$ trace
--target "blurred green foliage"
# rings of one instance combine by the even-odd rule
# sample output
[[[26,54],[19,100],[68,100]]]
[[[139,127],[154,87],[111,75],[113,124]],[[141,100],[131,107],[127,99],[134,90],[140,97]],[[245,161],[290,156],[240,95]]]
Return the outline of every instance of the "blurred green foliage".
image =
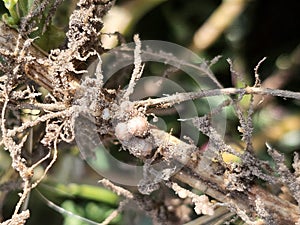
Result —
[[[14,27],[18,27],[17,26],[22,16],[27,15],[29,10],[31,6],[33,1],[28,1],[29,2],[15,0],[3,0],[5,6],[9,13],[4,13],[2,16],[2,20],[3,20],[9,25]]]
[[[64,41],[65,37],[65,33],[63,29],[67,24],[68,20],[69,11],[66,11],[70,5],[66,3],[71,1],[67,1],[57,10],[58,14],[53,15],[52,23],[46,25],[47,17],[51,12],[54,2],[53,0],[50,0],[45,8],[42,9],[42,15],[38,15],[38,16],[28,20],[28,27],[30,27],[34,22],[37,29],[34,28],[32,32],[28,35],[32,38],[36,38],[35,42],[43,49],[48,52],[50,49],[57,48]],[[18,29],[23,19],[31,15],[35,13],[40,9],[36,6],[40,6],[43,2],[36,1],[32,0],[2,0],[0,7],[0,14],[4,22],[10,26],[14,28]],[[63,24],[64,27],[59,26]],[[44,28],[48,25],[47,29]],[[64,16],[62,19],[62,13]]]

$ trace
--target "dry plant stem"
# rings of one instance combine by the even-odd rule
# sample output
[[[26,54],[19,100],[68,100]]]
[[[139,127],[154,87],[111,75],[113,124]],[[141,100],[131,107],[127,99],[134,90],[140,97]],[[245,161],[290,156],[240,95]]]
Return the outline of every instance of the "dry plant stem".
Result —
[[[201,158],[196,161],[185,161],[189,158],[190,160],[195,146],[186,143],[174,137],[170,138],[170,134],[160,130],[153,129],[149,132],[156,138],[162,140],[168,140],[168,148],[163,153],[166,158],[172,158],[172,156],[191,170],[191,175],[182,171],[176,174],[175,178],[183,182],[188,184],[192,187],[200,190],[231,207],[232,209],[246,212],[251,214],[255,213],[251,207],[252,203],[258,196],[265,204],[265,208],[272,216],[276,222],[276,224],[294,224],[300,215],[299,214],[297,206],[289,202],[271,194],[260,187],[256,185],[253,185],[243,192],[235,192],[233,193],[227,190],[224,181],[224,177],[221,175],[217,175],[213,173],[213,169],[208,168],[205,170],[197,165],[201,159]],[[181,151],[182,155],[186,155],[187,158],[181,157],[176,157],[176,152],[174,157],[173,151]],[[189,152],[185,149],[191,150]],[[187,152],[182,152],[184,150]]]
[[[12,167],[18,172],[20,176],[23,181],[23,191],[17,204],[16,204],[12,219],[16,216],[17,216],[20,209],[24,201],[30,192],[31,189],[30,180],[33,174],[31,169],[27,167],[20,155],[21,149],[26,139],[26,135],[23,139],[19,144],[17,144],[13,141],[12,137],[7,134],[8,133],[5,124],[6,120],[5,119],[6,112],[8,101],[9,103],[8,93],[6,93],[5,100],[4,104],[3,105],[1,116],[1,128],[3,140],[3,143],[5,147],[9,152],[12,160]]]
[[[279,68],[275,71],[262,82],[261,87],[267,87],[273,89],[280,89],[287,83],[291,80],[293,76],[297,76],[297,71],[299,71],[300,63],[300,46],[299,44],[289,56],[288,55],[289,60],[289,64],[288,68],[283,69]],[[256,104],[261,101],[261,97],[259,96],[255,96],[254,101],[254,105],[255,103],[256,107],[261,108],[272,100],[272,96],[266,96],[260,104]]]
[[[29,56],[34,56],[36,59],[24,64],[22,69],[26,73],[27,77],[48,90],[49,91],[53,91],[55,82],[53,75],[52,77],[50,69],[51,67],[51,63],[45,55],[40,51],[31,45],[26,46]],[[24,47],[25,41],[17,32],[17,31],[11,28],[6,25],[0,20],[0,47],[1,51],[13,52],[17,55],[16,48],[21,49]],[[68,79],[74,87],[77,87],[78,81],[71,74],[67,74]]]
[[[119,213],[123,210],[128,201],[128,199],[124,199],[126,200],[120,202],[118,208],[116,210],[112,211],[110,215],[102,222],[98,225],[108,225],[113,219],[117,217]]]
[[[195,178],[195,177],[184,173],[180,173],[175,176],[176,179],[188,184],[193,188],[198,189],[211,196],[228,206],[235,212],[239,213],[235,210],[239,210],[250,214],[254,213],[251,208],[252,204],[256,199],[260,198],[264,205],[264,209],[269,212],[269,213],[277,225],[294,224],[300,216],[299,211],[297,206],[285,200],[279,198],[271,194],[259,186],[255,185],[250,187],[243,193],[230,193],[219,187],[224,187],[223,181],[218,183],[214,183],[207,180],[205,181],[201,180],[201,175]],[[207,178],[215,175],[208,172],[206,175]]]
[[[10,52],[14,52],[18,44],[21,50],[24,45],[25,41],[22,37],[21,39],[17,31],[11,28],[6,25],[1,21],[0,22],[0,49],[5,49],[9,51]],[[40,57],[45,57],[45,55],[38,50],[32,46],[30,46],[29,49],[33,56]]]
[[[44,178],[48,172],[55,162],[57,158],[58,153],[57,146],[57,138],[59,137],[56,137],[56,140],[54,142],[54,147],[53,156],[50,162],[45,169],[41,177],[31,185],[31,188],[35,188]],[[41,164],[44,161],[49,158],[50,158],[51,154],[51,149],[48,154],[32,166],[32,168],[34,168]]]
[[[291,91],[283,90],[277,90],[267,88],[253,87],[247,87],[245,88],[227,88],[208,90],[204,90],[197,92],[178,93],[170,96],[153,99],[149,99],[135,102],[136,105],[145,105],[154,106],[158,105],[161,107],[165,107],[167,108],[184,101],[188,101],[188,100],[206,97],[226,95],[243,95],[247,94],[256,95],[269,95],[278,97],[289,98],[300,100],[300,93]]]
[[[220,202],[228,203],[231,199],[222,191],[222,192],[212,187],[211,183],[208,181],[202,180],[200,177],[193,175],[186,171],[181,171],[174,176],[175,179],[187,184],[192,187],[212,197]],[[207,175],[210,176],[210,174]]]
[[[123,97],[125,100],[129,100],[129,96],[134,92],[134,88],[136,84],[136,81],[139,80],[142,75],[143,69],[141,55],[141,42],[138,35],[135,35],[134,38],[134,42],[135,40],[136,47],[134,51],[134,68],[133,72],[131,76],[131,79],[125,93]]]
[[[108,188],[114,192],[119,196],[121,195],[127,198],[128,199],[133,199],[134,196],[133,195],[131,192],[121,187],[114,184],[107,179],[103,179],[98,182],[104,185],[104,186]]]
[[[14,129],[8,131],[8,136],[14,136],[18,133],[22,132],[27,129],[35,126],[41,123],[51,119],[56,118],[62,117],[63,118],[71,115],[73,110],[71,107],[70,109],[62,111],[50,113],[37,118],[36,120],[27,122],[22,125],[22,126],[14,128]]]
[[[233,22],[240,14],[246,6],[247,0],[224,0],[221,4],[213,13],[209,18],[196,32],[194,36],[193,43],[193,48],[201,51],[209,47]]]
[[[10,219],[0,224],[3,225],[21,225],[25,224],[27,219],[28,219],[30,215],[29,210],[25,210],[27,211],[24,211],[16,215],[15,215]]]
[[[22,109],[41,109],[47,111],[62,111],[66,109],[66,105],[60,102],[54,103],[56,104],[51,104],[35,102],[34,104],[30,104],[26,103],[20,105],[19,108]]]
[[[221,223],[219,224],[222,224],[228,220],[236,214],[229,212],[229,210],[225,207],[220,207],[216,209],[214,215],[212,216],[202,216],[196,219],[185,224],[183,225],[200,225],[198,224],[204,225],[208,225],[213,223],[214,221],[214,225],[216,225],[216,221],[218,225],[220,220]]]
[[[272,215],[273,218],[277,223],[274,224],[280,224],[284,225],[289,224],[295,224],[298,220],[300,216],[299,213],[299,207],[285,200],[278,198],[278,197],[271,194],[265,190],[257,186],[253,186],[249,191],[249,198],[251,201],[255,201],[257,199],[261,199],[265,209],[268,213]]]
[[[115,210],[101,223],[98,225],[106,225],[110,223],[123,209],[128,202],[129,199],[133,199],[134,198],[133,194],[129,191],[125,189],[114,184],[108,180],[107,179],[103,179],[98,182],[102,184],[106,187],[110,189],[114,192],[119,196],[121,195],[125,197],[126,199],[119,203],[119,205],[117,209]]]
[[[16,49],[22,49],[24,45],[25,41],[17,32],[17,31],[7,26],[1,21],[0,22],[0,48],[1,50],[5,50],[9,52],[14,52],[16,55]],[[28,71],[29,73],[27,74],[29,78],[33,80],[47,89],[53,89],[52,82],[53,82],[48,74],[48,68],[45,67],[45,65],[41,66],[38,62],[36,62],[32,64],[25,64],[23,69],[25,70],[23,71]],[[45,55],[31,45],[27,48],[27,49],[31,55],[40,59],[46,59]]]

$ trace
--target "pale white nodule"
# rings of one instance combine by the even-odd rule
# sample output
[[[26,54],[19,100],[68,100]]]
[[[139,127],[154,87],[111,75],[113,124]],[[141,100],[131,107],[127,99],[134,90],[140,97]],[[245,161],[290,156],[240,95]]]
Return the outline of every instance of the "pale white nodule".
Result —
[[[110,119],[111,115],[111,114],[108,108],[105,108],[102,112],[102,119],[106,120]]]
[[[128,132],[127,125],[127,124],[123,122],[119,123],[118,123],[115,128],[115,134],[117,138],[121,141],[127,141],[133,136]]]
[[[127,128],[129,133],[133,135],[138,137],[142,137],[146,135],[148,131],[148,122],[146,118],[141,116],[137,116],[135,117],[134,117],[127,122]]]

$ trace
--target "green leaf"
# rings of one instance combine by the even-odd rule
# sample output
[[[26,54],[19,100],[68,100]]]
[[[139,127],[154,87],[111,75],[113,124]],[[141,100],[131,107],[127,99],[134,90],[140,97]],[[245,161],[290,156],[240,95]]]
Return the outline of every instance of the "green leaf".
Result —
[[[33,32],[32,35],[33,37],[39,36],[38,40],[37,38],[35,42],[35,43],[46,52],[50,50],[58,47],[64,41],[65,37],[65,32],[61,29],[57,28],[56,26],[50,25],[44,34],[41,37],[41,31],[39,31],[43,28],[40,28],[37,32]]]
[[[107,203],[113,205],[117,205],[119,198],[116,194],[108,190],[101,187],[83,184],[79,184],[71,183],[73,184],[68,184],[66,185],[62,184],[58,184],[54,187],[60,195],[70,196],[71,195],[82,198],[100,202]]]
[[[17,25],[18,21],[19,23],[20,18],[18,14],[16,9],[16,5],[18,2],[18,0],[3,0],[4,4],[4,5],[7,9],[8,10],[10,15],[9,15],[6,13],[2,15],[2,20],[8,24],[8,25],[12,26]]]
[[[22,12],[22,15],[20,16],[26,16],[29,12],[33,5],[34,0],[20,0],[18,3],[17,7],[18,7],[20,12]]]
[[[14,28],[17,28],[16,24],[20,21],[19,20],[10,16],[6,13],[2,15],[2,20],[8,25]]]
[[[13,9],[13,8],[16,4],[18,1],[19,0],[3,0],[5,6],[9,11]]]

